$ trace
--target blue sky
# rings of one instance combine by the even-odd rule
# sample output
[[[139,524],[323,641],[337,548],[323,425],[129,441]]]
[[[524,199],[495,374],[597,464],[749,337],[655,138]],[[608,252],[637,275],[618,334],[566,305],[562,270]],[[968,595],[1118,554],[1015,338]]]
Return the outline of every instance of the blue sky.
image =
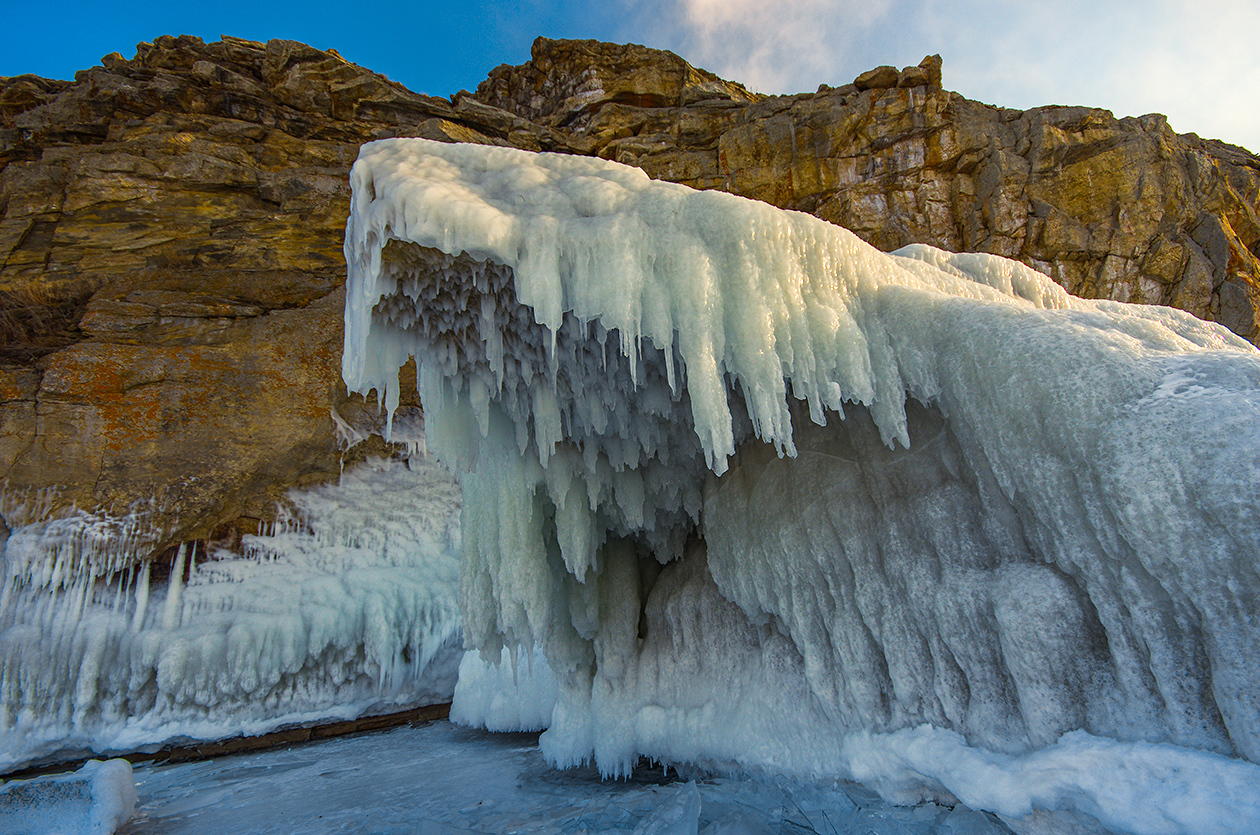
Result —
[[[783,0],[609,0],[600,3],[553,0],[347,3],[225,0],[210,4],[64,1],[52,19],[36,3],[11,4],[0,39],[0,76],[27,72],[65,78],[116,50],[131,58],[136,43],[163,34],[194,34],[211,41],[223,33],[259,40],[282,36],[337,50],[350,60],[386,74],[416,90],[440,96],[475,87],[496,64],[525,62],[534,36],[592,38],[672,49],[696,65],[768,93],[814,90],[819,83],[842,84],[875,65],[912,65],[931,52],[944,56],[944,85],[974,99],[1019,109],[1044,104],[1090,104],[1121,114],[1167,113],[1174,128],[1260,149],[1260,56],[1253,39],[1260,26],[1260,2],[1249,0]]]

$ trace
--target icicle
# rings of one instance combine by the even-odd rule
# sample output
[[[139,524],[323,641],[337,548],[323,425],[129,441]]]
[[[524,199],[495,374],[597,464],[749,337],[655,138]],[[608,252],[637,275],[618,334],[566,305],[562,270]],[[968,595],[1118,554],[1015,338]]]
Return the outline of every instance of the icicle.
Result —
[[[147,610],[150,588],[150,582],[151,562],[145,561],[142,565],[139,575],[139,581],[136,587],[135,598],[136,608],[131,625],[131,631],[138,634],[143,627]]]
[[[178,628],[180,624],[181,606],[181,595],[183,584],[184,567],[187,554],[186,543],[181,543],[178,549],[176,559],[169,578],[167,595],[163,617],[163,628],[168,630]]]
[[[4,621],[8,613],[14,585],[17,581],[13,574],[6,573],[4,580],[3,589],[0,593],[0,622]]]
[[[126,584],[128,572],[120,571],[115,573],[117,581],[112,603],[111,608],[112,612],[118,612],[122,604],[125,591],[124,587]]]

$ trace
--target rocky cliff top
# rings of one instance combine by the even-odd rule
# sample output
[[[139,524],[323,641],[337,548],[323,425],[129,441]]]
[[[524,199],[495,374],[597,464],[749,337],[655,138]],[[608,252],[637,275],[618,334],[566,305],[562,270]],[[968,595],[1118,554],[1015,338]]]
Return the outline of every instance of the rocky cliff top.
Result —
[[[1176,305],[1256,340],[1260,285],[1260,159],[1242,149],[1171,132],[1161,116],[1118,120],[1102,109],[1050,107],[1014,112],[974,102],[942,88],[939,57],[906,68],[878,67],[841,86],[793,96],[761,96],[692,66],[674,54],[638,46],[538,39],[528,64],[496,68],[477,90],[444,99],[422,96],[335,54],[291,41],[202,40],[182,35],[139,45],[135,59],[113,54],[67,83],[25,76],[0,80],[0,476],[6,484],[0,514],[9,526],[75,506],[117,514],[147,506],[155,553],[179,541],[251,531],[288,486],[335,477],[339,464],[332,419],[365,422],[364,404],[347,398],[340,380],[344,224],[348,205],[347,175],[361,142],[400,135],[596,155],[639,166],[653,177],[740,194],[841,223],[884,250],[920,241],[948,249],[996,252],[1033,264],[1079,295]]]
[[[1050,106],[1023,111],[995,108],[942,89],[940,56],[930,56],[915,68],[878,67],[839,87],[821,86],[818,93],[770,97],[733,93],[688,101],[641,66],[649,57],[678,76],[680,58],[651,49],[539,40],[529,64],[496,69],[475,95],[487,103],[564,126],[571,144],[582,151],[641,167],[652,177],[723,190],[814,214],[851,229],[885,251],[920,241],[956,251],[990,251],[1033,265],[1079,296],[1178,306],[1256,341],[1260,274],[1259,159],[1242,148],[1174,133],[1160,115],[1121,119],[1095,108]],[[626,69],[615,96],[612,83],[589,81],[589,100],[571,92],[581,79],[603,79],[612,66]]]
[[[747,104],[765,99],[764,95],[749,92],[741,84],[728,82],[707,71],[695,68],[674,53],[635,45],[618,45],[589,40],[552,40],[539,37],[532,46],[530,63],[519,66],[500,65],[477,87],[476,99],[541,125],[565,128],[581,117],[590,117],[609,104],[652,109],[681,108],[703,102]]]

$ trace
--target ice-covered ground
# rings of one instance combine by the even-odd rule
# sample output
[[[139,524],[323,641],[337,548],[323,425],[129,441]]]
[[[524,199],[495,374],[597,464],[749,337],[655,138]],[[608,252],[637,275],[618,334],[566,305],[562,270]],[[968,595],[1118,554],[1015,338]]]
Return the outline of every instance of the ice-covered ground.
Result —
[[[926,724],[889,733],[862,731],[837,733],[820,718],[803,727],[766,727],[792,713],[784,702],[803,695],[776,691],[769,680],[756,703],[762,723],[695,722],[687,735],[662,746],[668,760],[686,762],[701,750],[712,760],[715,751],[730,751],[729,774],[775,745],[794,749],[780,763],[812,761],[815,774],[847,774],[886,799],[912,807],[930,797],[995,813],[1016,832],[1037,835],[1089,832],[1133,833],[1137,835],[1210,835],[1260,832],[1260,766],[1219,755],[1168,744],[1126,743],[1074,730],[1048,746],[1024,755],[1001,754],[968,744],[961,734]],[[557,706],[557,684],[540,651],[514,664],[506,650],[498,665],[485,663],[476,652],[464,655],[450,718],[455,723],[499,731],[548,729]],[[728,692],[727,697],[746,701],[747,682]],[[644,725],[651,721],[650,711],[640,711],[634,720]],[[784,765],[769,761],[770,771]]]
[[[353,718],[365,712],[449,701],[460,655],[457,595],[460,502],[457,486],[443,467],[413,455],[409,460],[373,460],[344,473],[339,484],[291,492],[288,511],[268,534],[244,537],[244,553],[215,552],[191,565],[186,550],[179,553],[169,580],[152,583],[140,549],[127,553],[118,531],[126,524],[78,516],[30,524],[13,531],[3,549],[4,582],[0,605],[0,767],[11,768],[34,760],[139,749],[171,742],[264,733],[282,724]]]
[[[197,763],[136,767],[137,815],[126,835],[317,835],[337,833],[404,835],[614,833],[649,835],[759,835],[808,833],[878,835],[998,835],[1009,831],[990,815],[929,804],[896,808],[855,784],[812,784],[771,777],[715,777],[640,767],[626,780],[602,780],[593,768],[556,771],[544,761],[533,734],[489,734],[442,722]]]

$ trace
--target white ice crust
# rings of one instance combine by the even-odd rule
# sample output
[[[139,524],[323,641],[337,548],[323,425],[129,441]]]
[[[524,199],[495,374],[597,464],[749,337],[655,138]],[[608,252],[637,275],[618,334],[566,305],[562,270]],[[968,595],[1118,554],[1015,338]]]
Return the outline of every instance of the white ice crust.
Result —
[[[1257,782],[1225,778],[1260,759],[1260,493],[1260,353],[1228,331],[1175,310],[1075,299],[1034,270],[1007,259],[914,246],[886,256],[835,225],[752,201],[650,180],[640,171],[605,161],[411,139],[366,144],[352,173],[344,375],[350,388],[396,402],[398,367],[415,354],[431,449],[459,473],[464,498],[461,601],[465,639],[489,660],[541,647],[558,689],[543,752],[560,766],[592,760],[607,774],[625,774],[639,755],[822,776],[871,776],[869,758],[844,756],[855,734],[944,733],[1002,766],[1097,739],[1122,763],[1130,798],[1109,806],[1099,786],[1066,789],[1070,807],[1132,832],[1244,831],[1257,826]],[[1221,778],[1225,829],[1143,823],[1139,798],[1163,784],[1136,742],[1210,757]],[[919,792],[950,791],[948,746],[928,747],[914,768]],[[1039,806],[1046,772],[1010,764]],[[980,807],[1004,810],[1010,798],[978,794]]]
[[[2,550],[4,572],[0,612],[0,768],[80,754],[125,751],[171,742],[262,734],[284,724],[348,718],[398,705],[442,703],[451,697],[459,657],[458,574],[458,488],[444,467],[413,456],[409,462],[375,459],[344,472],[340,483],[290,492],[286,513],[263,535],[243,537],[244,554],[180,549],[168,579],[152,581],[142,553],[126,553],[109,533],[135,526],[124,520],[98,519],[81,515],[16,528]]]
[[[137,794],[130,762],[122,759],[88,761],[77,772],[6,783],[0,788],[0,835],[111,835],[132,818],[137,800]]]

